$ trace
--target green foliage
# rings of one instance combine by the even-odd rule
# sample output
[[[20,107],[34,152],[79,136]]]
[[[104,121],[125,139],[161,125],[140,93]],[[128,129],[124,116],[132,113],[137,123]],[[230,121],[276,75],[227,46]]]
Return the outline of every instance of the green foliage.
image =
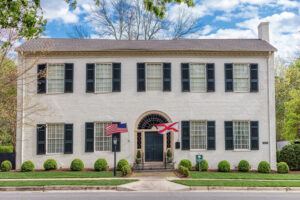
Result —
[[[35,166],[34,165],[32,161],[25,161],[21,166],[21,171],[24,172],[29,172],[34,171]]]
[[[209,166],[208,167],[208,162],[205,160],[201,160],[198,164],[197,163],[195,167],[197,171],[207,171]]]
[[[167,151],[166,155],[168,158],[172,158],[172,154],[171,149],[167,149]]]
[[[46,171],[51,170],[56,170],[57,168],[57,162],[53,159],[48,159],[44,162],[43,166]]]
[[[294,89],[290,91],[290,95],[291,99],[284,104],[285,110],[285,114],[284,116],[285,120],[284,133],[284,137],[288,140],[293,140],[299,137],[299,133],[300,123],[299,125],[300,119],[300,89]]]
[[[94,170],[97,171],[106,171],[108,169],[108,165],[106,159],[98,159],[94,164]]]
[[[122,176],[126,176],[131,174],[132,172],[130,165],[123,165],[121,169],[122,175]]]
[[[300,144],[291,144],[283,147],[279,154],[278,158],[278,162],[286,162],[291,170],[300,170]]]
[[[258,172],[261,173],[270,173],[271,171],[270,164],[266,161],[261,161],[258,166]]]
[[[193,169],[192,168],[192,164],[191,161],[187,159],[182,159],[184,160],[181,160],[178,166],[179,169],[180,167],[181,166],[185,167],[189,170]]]
[[[1,171],[6,172],[10,171],[12,168],[12,163],[8,160],[6,160],[2,162],[1,165]]]
[[[117,165],[117,169],[118,171],[122,171],[122,167],[126,165],[130,166],[127,160],[126,159],[122,159],[118,161]]]
[[[83,164],[82,160],[78,159],[74,159],[71,163],[70,169],[73,171],[82,171],[84,168],[84,162]]]
[[[138,150],[136,156],[136,164],[141,164],[142,158],[141,150]]]
[[[13,148],[14,150],[13,146],[0,146],[0,153],[13,153]]]
[[[249,162],[245,160],[241,160],[238,165],[238,171],[243,172],[249,172],[250,168],[251,168]]]
[[[277,162],[277,172],[281,174],[288,173],[289,173],[289,165],[288,167],[287,163],[283,162],[279,162],[278,164]]]
[[[179,170],[178,168],[179,172],[183,175],[181,176],[188,177],[190,176],[190,171],[187,167],[181,166],[179,166]]]
[[[230,163],[228,161],[224,160],[222,162],[221,160],[218,164],[218,171],[221,172],[230,172],[231,168],[230,167]]]

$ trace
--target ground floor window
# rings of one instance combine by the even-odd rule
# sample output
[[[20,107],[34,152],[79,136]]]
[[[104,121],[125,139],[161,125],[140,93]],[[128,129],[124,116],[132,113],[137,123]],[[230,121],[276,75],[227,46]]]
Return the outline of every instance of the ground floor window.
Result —
[[[112,149],[112,143],[111,136],[107,136],[105,133],[105,127],[112,123],[106,122],[96,122],[95,125],[95,151],[111,151]]]
[[[63,153],[64,151],[64,124],[47,124],[47,153]]]
[[[234,121],[233,123],[233,127],[234,145],[234,149],[249,149],[250,145],[250,125],[249,121]]]
[[[206,149],[207,147],[207,125],[206,121],[191,121],[190,124],[190,149]]]

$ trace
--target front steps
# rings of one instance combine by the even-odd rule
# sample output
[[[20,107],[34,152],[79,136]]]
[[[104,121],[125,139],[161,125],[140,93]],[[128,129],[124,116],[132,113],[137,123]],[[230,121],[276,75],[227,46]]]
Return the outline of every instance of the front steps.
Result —
[[[145,162],[145,163],[137,165],[136,163],[134,166],[134,170],[137,171],[173,171],[174,169],[174,163],[168,163],[166,164],[162,162]]]

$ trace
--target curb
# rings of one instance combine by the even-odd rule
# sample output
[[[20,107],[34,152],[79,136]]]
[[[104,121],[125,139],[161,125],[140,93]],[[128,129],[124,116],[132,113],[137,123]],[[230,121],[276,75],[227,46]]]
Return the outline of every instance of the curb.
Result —
[[[231,187],[213,186],[189,186],[190,190],[195,191],[278,191],[287,192],[291,191],[300,192],[300,187]]]
[[[51,191],[68,190],[110,190],[114,191],[118,190],[118,186],[29,186],[25,187],[0,187],[0,191],[39,191]]]

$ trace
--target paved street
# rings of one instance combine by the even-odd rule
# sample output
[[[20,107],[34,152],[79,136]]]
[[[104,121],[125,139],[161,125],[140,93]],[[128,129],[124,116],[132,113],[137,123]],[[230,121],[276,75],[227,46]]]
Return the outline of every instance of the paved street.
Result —
[[[90,200],[94,199],[109,200],[122,200],[126,199],[131,200],[141,200],[139,199],[148,200],[196,200],[194,199],[203,200],[259,200],[298,200],[300,196],[300,193],[266,192],[212,192],[147,192],[107,192],[91,191],[85,192],[70,191],[66,192],[2,192],[0,195],[0,199],[7,200],[73,200]]]

